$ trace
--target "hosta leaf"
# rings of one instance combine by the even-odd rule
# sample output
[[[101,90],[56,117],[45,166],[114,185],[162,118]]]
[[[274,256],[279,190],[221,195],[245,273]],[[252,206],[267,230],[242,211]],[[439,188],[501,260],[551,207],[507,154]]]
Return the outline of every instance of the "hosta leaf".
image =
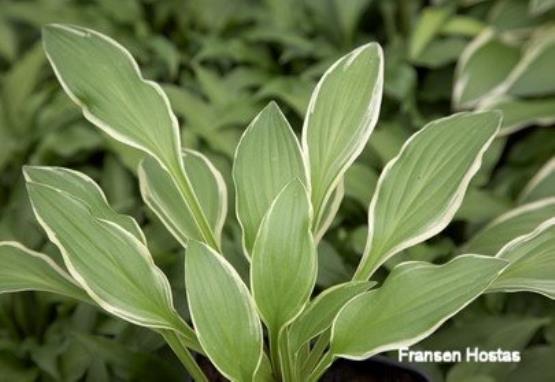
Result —
[[[512,210],[500,216],[494,220],[475,235],[463,247],[464,252],[478,253],[493,256],[506,244],[517,237],[528,233],[538,227],[541,223],[555,215],[555,197],[551,197],[527,204]]]
[[[538,345],[525,350],[522,356],[522,360],[518,365],[515,370],[510,373],[506,380],[508,382],[532,381],[537,382],[552,382],[555,378],[555,366],[552,361],[555,357],[555,346],[551,345]]]
[[[380,46],[375,43],[370,43],[355,50],[338,60],[323,76],[313,92],[303,126],[302,144],[304,153],[307,159],[312,189],[311,198],[315,213],[314,225],[318,226],[323,214],[324,207],[345,172],[364,148],[377,120],[381,102],[383,83],[383,54]]]
[[[474,39],[466,48],[458,60],[455,76],[455,82],[453,90],[453,102],[456,107],[461,108],[472,107],[482,100],[485,96],[504,81],[518,62],[520,57],[520,51],[519,47],[498,38],[492,29],[487,29]]]
[[[86,206],[95,217],[113,222],[129,232],[144,244],[146,244],[146,240],[142,231],[135,220],[129,216],[119,214],[109,205],[105,195],[98,185],[90,178],[84,174],[70,169],[59,167],[31,166],[24,167],[24,174],[27,181],[43,184],[66,192]]]
[[[542,294],[550,298],[555,300],[555,217],[543,223],[532,232],[528,234],[515,239],[502,248],[496,257],[510,261],[510,265],[505,270],[491,286],[489,290],[507,292],[528,291]]]
[[[531,40],[519,64],[515,67],[506,81],[496,92],[502,93],[506,92],[514,96],[521,97],[534,97],[552,94],[555,90],[555,81],[550,74],[552,70],[552,65],[555,58],[555,32],[552,30],[544,33],[540,32],[536,37]]]
[[[497,112],[481,112],[479,113],[461,113],[431,122],[407,141],[396,158],[390,161],[383,170],[369,208],[369,233],[365,251],[356,275],[360,279],[368,278],[376,268],[389,258],[404,249],[428,239],[446,227],[460,205],[470,181],[481,165],[482,157],[498,131],[501,119]]]
[[[333,222],[335,218],[340,207],[342,201],[344,197],[345,191],[344,181],[343,178],[339,180],[336,188],[327,202],[322,211],[322,219],[318,222],[317,226],[313,226],[315,242],[318,243],[326,232]]]
[[[259,366],[262,358],[262,328],[256,312],[256,308],[247,288],[231,265],[221,256],[202,243],[195,241],[190,241],[186,254],[185,279],[190,313],[202,347],[210,359],[223,375],[233,381],[251,381]]]
[[[258,231],[263,218],[272,202],[285,185],[298,178],[306,184],[306,176],[299,144],[289,124],[276,104],[272,101],[251,123],[244,133],[237,147],[234,160],[233,175],[236,191],[236,206],[237,216],[243,230],[243,242],[246,254],[250,254]]]
[[[469,337],[469,330],[482,331],[480,336],[470,341],[467,346],[471,348],[476,347],[485,351],[494,351],[498,349],[508,349],[521,352],[525,349],[539,329],[543,327],[549,322],[549,318],[527,317],[517,317],[505,316],[505,319],[509,318],[509,320],[497,320],[496,325],[487,325],[491,323],[490,317],[480,315],[477,328],[469,327],[462,327],[466,330],[464,334],[465,338]],[[512,371],[506,363],[498,362],[464,362],[455,364],[449,371],[447,375],[447,382],[456,382],[465,381],[480,375],[486,375],[490,377],[495,381],[507,381],[507,375]],[[460,349],[464,350],[465,346]]]
[[[28,182],[27,187],[35,215],[51,241],[59,248],[69,272],[86,291],[93,300],[110,313],[136,324],[149,327],[188,331],[174,310],[169,282],[161,270],[156,267],[146,246],[131,234],[113,222],[95,217],[83,203],[66,192],[40,183]]]
[[[361,294],[349,301],[335,319],[332,328],[331,352],[336,356],[352,359],[363,359],[382,352],[410,346],[431,334],[444,322],[462,309],[483,292],[507,265],[506,261],[487,256],[463,255],[443,265],[435,265],[423,262],[406,262],[395,267],[381,288]]]
[[[202,235],[195,223],[193,216],[187,204],[181,196],[179,191],[169,174],[157,161],[150,157],[146,157],[140,164],[138,171],[141,193],[144,201],[155,213],[179,242],[185,246],[188,240],[202,240]],[[207,217],[209,224],[219,240],[227,212],[227,192],[225,183],[221,174],[204,155],[193,150],[183,150],[182,155],[183,165],[191,180],[191,185],[198,197],[199,202]]]
[[[89,302],[90,300],[87,295],[72,278],[46,255],[31,250],[16,242],[0,242],[0,293],[8,293],[21,291],[34,290],[44,291],[63,295],[83,301]]]
[[[553,157],[539,170],[529,182],[519,196],[519,203],[527,203],[549,197],[555,197],[555,157]]]
[[[415,59],[419,57],[424,50],[446,23],[451,13],[446,7],[428,7],[421,11],[419,19],[411,36],[409,48],[409,55],[411,59]]]
[[[529,12],[533,15],[535,16],[540,15],[549,11],[555,8],[555,0],[530,0],[529,5]]]
[[[510,134],[527,127],[537,125],[544,126],[552,124],[555,120],[555,98],[549,98],[519,99],[511,99],[501,100],[485,107],[489,110],[500,110],[503,114],[503,123],[499,135],[505,135]]]
[[[375,282],[359,281],[357,282],[347,282],[330,288],[321,293],[312,301],[307,306],[299,316],[292,324],[289,330],[289,340],[290,346],[293,352],[297,351],[299,347],[306,343],[319,334],[323,332],[330,327],[339,310],[352,298],[359,294],[368,290]]]
[[[115,41],[97,32],[80,27],[52,24],[43,28],[43,41],[47,56],[63,88],[73,101],[81,107],[84,117],[115,139],[125,144],[141,150],[156,158],[165,169],[169,171],[191,211],[205,241],[215,248],[219,245],[195,194],[192,189],[191,182],[183,168],[180,155],[178,122],[172,111],[167,97],[159,85],[143,78],[137,64],[129,53]]]
[[[261,315],[273,335],[277,335],[280,329],[298,315],[309,298],[315,283],[317,271],[317,258],[315,245],[310,230],[311,216],[310,205],[307,193],[303,185],[298,179],[288,184],[279,194],[273,203],[264,218],[253,248],[251,270],[251,289]]]
[[[153,82],[144,80],[136,63],[127,50],[110,38],[92,30],[80,27],[52,24],[43,28],[43,42],[47,56],[60,82],[72,100],[82,108],[84,116],[95,125],[114,138],[136,148],[146,151],[166,165],[176,165],[179,161],[179,140],[177,119],[171,111],[167,97],[158,85]]]

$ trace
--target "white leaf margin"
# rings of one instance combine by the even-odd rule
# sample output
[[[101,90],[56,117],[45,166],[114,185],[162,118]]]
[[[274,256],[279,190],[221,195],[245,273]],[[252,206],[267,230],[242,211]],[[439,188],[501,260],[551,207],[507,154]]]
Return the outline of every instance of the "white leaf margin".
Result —
[[[277,103],[275,104],[276,108],[280,116],[285,122],[290,136],[294,139],[295,145],[302,161],[303,177],[305,179],[298,178],[309,193],[311,189],[311,184],[305,156],[300,143],[288,120]],[[235,165],[240,147],[241,147],[244,139],[256,128],[259,118],[269,105],[268,105],[256,115],[243,132],[236,146],[233,158],[233,165],[231,173],[234,187],[237,185],[236,178]],[[235,197],[235,216],[241,229],[241,242],[244,256],[250,264],[251,260],[251,255],[246,247],[244,231],[244,223],[241,218],[239,212],[239,198]],[[269,209],[272,207],[273,203],[285,188],[287,184],[276,194],[276,196],[270,205]],[[255,236],[255,241],[263,221],[263,218],[258,228],[257,234]],[[265,216],[268,211],[266,211]]]
[[[0,241],[0,247],[11,247],[16,248],[20,250],[30,256],[38,259],[44,262],[57,273],[77,288],[82,289],[82,286],[77,283],[70,275],[57,264],[48,256],[42,253],[33,250],[28,248],[22,244],[18,242],[14,241]],[[37,290],[33,288],[15,288],[14,289],[10,289],[1,293],[12,293],[19,292]],[[75,298],[75,296],[68,296],[70,297]],[[88,302],[90,301],[83,300],[82,301]],[[63,294],[67,296],[69,295]]]
[[[252,315],[256,318],[258,323],[257,327],[260,338],[260,347],[258,364],[253,372],[253,377],[255,376],[260,368],[264,354],[263,330],[260,321],[260,316],[253,297],[249,292],[249,290],[237,272],[229,262],[219,253],[205,243],[199,242],[216,260],[231,277],[237,286],[242,297],[246,300]],[[203,350],[207,352],[202,344],[205,342],[201,333],[197,329],[196,334]],[[214,365],[223,376],[230,380],[234,379],[224,371],[220,369],[220,367],[214,363]],[[194,326],[196,327],[197,320],[193,308],[189,312]],[[187,292],[187,303],[188,307],[191,307],[190,294]],[[207,353],[208,356],[211,356]]]
[[[555,170],[555,156],[554,156],[544,164],[536,174],[532,178],[523,189],[518,197],[518,201],[524,200],[535,188],[539,184],[547,177],[551,175]]]
[[[224,226],[228,211],[227,187],[224,179],[221,173],[205,155],[193,149],[181,149],[182,158],[188,155],[194,156],[202,160],[212,175],[216,183],[218,191],[218,198],[220,201],[220,207],[218,219],[214,228],[214,233],[219,242],[221,239],[221,234]],[[187,240],[184,240],[177,227],[168,219],[164,215],[160,210],[152,201],[149,183],[141,161],[137,168],[137,174],[139,181],[139,187],[142,198],[149,208],[158,218],[164,225],[176,240],[185,248],[187,247]],[[175,182],[171,174],[162,166],[162,170],[166,172],[176,187]],[[189,206],[184,197],[182,199],[186,206],[190,210]],[[191,211],[191,217],[196,225],[196,221]],[[178,189],[178,193],[182,195],[181,191]]]
[[[496,258],[505,259],[506,254],[513,249],[534,239],[539,236],[545,231],[555,226],[555,217],[554,217],[545,221],[538,226],[531,232],[520,236],[514,239],[501,248],[495,256]],[[494,282],[488,290],[488,292],[502,292],[506,293],[523,292],[533,292],[544,296],[555,301],[555,274],[552,281],[554,292],[550,294],[544,290],[524,285],[519,286],[515,284],[512,286],[502,285],[496,286]],[[511,269],[512,261],[506,269]]]
[[[174,331],[180,331],[176,327],[168,322],[145,320],[139,316],[131,314],[126,311],[106,302],[93,291],[84,278],[76,269],[71,261],[71,257],[58,238],[56,234],[44,220],[31,200],[31,206],[37,220],[46,233],[50,241],[54,243],[59,249],[69,273],[94,301],[105,310],[110,313],[137,325],[161,329],[168,329]],[[174,311],[173,301],[171,289],[169,282],[165,275],[155,264],[146,246],[130,233],[113,222],[95,217],[91,213],[91,218],[95,220],[102,225],[109,226],[120,233],[119,235],[127,238],[134,246],[141,257],[143,257],[152,268],[155,275],[160,280],[163,292],[167,301],[169,308]],[[71,198],[71,195],[61,190],[39,183],[34,184],[47,188],[66,195],[65,197]],[[79,203],[78,199],[72,199]],[[179,317],[176,312],[176,317]]]
[[[380,346],[366,353],[359,355],[338,354],[334,353],[333,356],[357,361],[361,361],[383,352],[404,348],[407,348],[421,341],[431,335],[449,319],[454,316],[465,308],[483,293],[487,290],[488,286],[491,285],[495,280],[496,278],[492,278],[489,285],[484,287],[484,289],[473,298],[468,301],[458,309],[449,314],[439,321],[429,329],[416,336],[403,340]],[[490,256],[474,254],[464,254],[456,257],[443,265],[445,265],[456,261],[461,258],[466,258],[470,257],[474,258],[491,259],[493,258]],[[334,336],[336,320],[349,303],[364,296],[364,294],[359,294],[359,295],[348,301],[338,313],[332,325],[331,332],[331,338],[335,337]],[[412,264],[416,264],[420,267],[414,267],[410,270],[416,270],[423,267],[427,267],[433,264],[422,261],[408,261],[400,264],[397,266],[404,266]],[[504,268],[497,272],[497,278],[510,263],[507,260]]]
[[[303,183],[301,179],[298,178],[286,184],[276,196],[272,202],[262,221],[254,242],[255,244],[262,234],[262,227],[273,211],[274,210],[278,200],[287,188],[294,182],[299,182],[305,191],[307,202],[309,208],[308,213],[309,222],[307,231],[313,243],[313,253],[315,257],[314,263],[315,272],[313,272],[313,279],[311,280],[312,290],[313,291],[317,279],[318,263],[318,257],[317,246],[311,231],[311,224],[313,217],[313,209],[310,200],[310,195],[307,188]],[[282,323],[282,327],[278,329],[280,335],[283,330],[300,316],[310,302],[311,291],[304,304],[300,306],[297,313],[284,323]],[[266,324],[267,321],[256,303],[255,290],[253,283],[253,278],[252,276],[253,268],[251,265],[249,272],[250,289],[252,293],[253,298],[258,314]]]
[[[381,260],[376,264],[368,277],[387,260],[401,251],[426,240],[442,231],[449,223],[453,218],[463,201],[466,191],[471,180],[481,167],[483,156],[495,138],[499,130],[502,123],[502,118],[499,118],[498,124],[495,132],[482,146],[473,162],[469,167],[447,206],[436,220],[429,225],[424,232],[410,239],[398,244],[389,251],[381,256]],[[374,214],[378,197],[383,183],[391,169],[401,158],[409,145],[421,134],[423,134],[426,130],[439,124],[464,115],[475,115],[492,112],[459,112],[447,117],[435,120],[431,122],[408,139],[401,148],[399,154],[388,162],[380,175],[372,198],[370,203],[368,215],[368,234],[364,252],[356,272],[369,256],[373,238],[373,229],[375,222]]]
[[[120,214],[112,208],[104,192],[96,182],[90,177],[83,173],[69,168],[57,166],[28,166],[29,167],[35,169],[40,169],[41,171],[52,172],[68,173],[79,178],[92,186],[98,193],[108,209],[112,210],[116,214],[123,216],[128,217],[140,235],[140,241],[146,245],[147,241],[144,233],[135,219],[128,215]],[[23,170],[24,178],[28,182],[38,183],[43,184],[43,183],[33,180],[26,170],[27,166],[25,166]],[[78,200],[83,204],[84,204],[82,200],[72,195],[72,198]],[[90,211],[92,215],[95,211]]]
[[[81,37],[87,37],[89,34],[103,40],[117,49],[125,56],[133,68],[138,80],[149,86],[157,92],[162,100],[170,119],[174,145],[173,149],[177,159],[179,159],[179,124],[177,118],[173,112],[168,98],[160,85],[153,81],[144,78],[137,63],[129,51],[112,38],[88,28],[80,27],[72,27],[62,24],[54,23],[47,26],[51,28],[57,28]],[[143,146],[134,142],[125,135],[113,128],[105,121],[101,119],[89,110],[70,89],[60,72],[54,61],[51,57],[43,39],[43,47],[47,58],[57,78],[65,92],[69,97],[82,111],[85,118],[109,135],[120,142],[147,153],[158,160],[163,167],[170,172],[167,166],[158,154]]]
[[[367,142],[371,135],[378,120],[383,96],[384,78],[384,55],[383,50],[379,44],[375,42],[370,42],[355,49],[349,53],[341,57],[330,66],[319,80],[311,95],[302,128],[301,143],[304,162],[309,181],[312,184],[312,178],[310,168],[310,151],[308,143],[308,126],[319,96],[320,90],[327,77],[342,64],[346,70],[364,50],[370,47],[375,47],[378,55],[378,74],[376,83],[373,90],[367,110],[368,122],[364,130],[365,132],[360,140],[361,144],[353,150],[324,195],[321,208],[325,206],[342,179],[344,174],[362,152],[366,146]]]

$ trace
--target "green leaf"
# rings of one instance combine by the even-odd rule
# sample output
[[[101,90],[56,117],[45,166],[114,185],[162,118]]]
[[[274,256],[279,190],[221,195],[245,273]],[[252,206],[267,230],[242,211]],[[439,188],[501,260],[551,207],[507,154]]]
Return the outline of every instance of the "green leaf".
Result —
[[[143,351],[139,351],[130,347],[123,345],[121,340],[115,340],[97,336],[81,333],[72,333],[77,343],[83,345],[84,352],[88,352],[96,360],[100,360],[119,370],[124,370],[127,379],[143,381],[150,380],[158,380],[170,381],[179,378],[179,369],[173,368],[169,362],[153,354]]]
[[[202,347],[210,359],[222,374],[232,381],[251,381],[261,362],[263,352],[262,329],[254,303],[247,288],[231,265],[221,256],[202,243],[191,240],[186,253],[185,278],[190,313]]]
[[[519,97],[534,97],[553,94],[555,90],[555,81],[550,74],[552,71],[553,60],[555,60],[555,30],[551,29],[544,32],[540,30],[530,41],[519,63],[512,71],[508,78],[497,90],[498,94],[507,93]]]
[[[85,290],[94,301],[107,311],[137,325],[181,331],[191,342],[193,337],[174,309],[169,282],[164,274],[155,264],[146,246],[130,233],[112,221],[98,218],[93,215],[84,203],[73,197],[65,191],[46,185],[27,181],[27,188],[35,215],[51,241],[59,248],[69,272]]]
[[[80,172],[65,168],[59,167],[35,166],[24,166],[24,172],[25,178],[28,182],[39,183],[65,192],[69,194],[89,209],[90,213],[97,218],[111,221],[126,230],[145,245],[146,240],[142,231],[136,221],[130,216],[119,214],[109,205],[105,195],[98,185],[89,177]]]
[[[334,321],[332,329],[331,351],[333,355],[351,359],[364,359],[382,352],[410,346],[433,333],[441,324],[461,310],[484,291],[505,267],[508,262],[493,257],[473,255],[462,255],[443,265],[434,265],[423,262],[406,262],[395,267],[381,288],[358,295],[343,307]]]
[[[468,347],[472,348],[477,347],[481,350],[486,351],[495,351],[499,349],[522,352],[530,342],[539,329],[549,323],[549,318],[527,317],[518,317],[518,319],[505,320],[499,319],[495,321],[496,326],[490,325],[486,317],[479,317],[478,327],[478,331],[485,326],[488,329],[482,333],[482,337],[469,344]],[[507,364],[502,362],[465,362],[456,364],[449,371],[447,377],[447,382],[454,382],[465,381],[473,377],[484,375],[492,377],[494,381],[505,381],[512,368],[507,366]],[[465,336],[469,336],[468,330],[473,328],[465,327],[466,331]]]
[[[492,29],[486,29],[471,42],[462,53],[458,62],[455,74],[455,81],[452,98],[454,105],[458,108],[463,108],[472,107],[478,104],[508,77],[511,71],[517,64],[520,58],[520,51],[519,47],[498,38]]]
[[[497,112],[480,112],[478,113],[461,113],[431,122],[407,141],[396,158],[387,164],[381,175],[369,208],[369,234],[364,254],[355,277],[359,279],[367,279],[386,260],[402,250],[426,240],[443,230],[453,217],[460,205],[470,181],[480,167],[482,158],[498,131],[502,119]]]
[[[304,122],[302,141],[303,151],[307,159],[311,183],[311,199],[315,214],[314,226],[318,227],[323,217],[325,207],[346,170],[363,150],[376,123],[381,102],[383,85],[383,54],[379,44],[371,43],[359,48],[344,56],[333,64],[323,76],[313,92]]]
[[[522,360],[513,372],[508,377],[505,381],[510,382],[532,381],[537,382],[550,382],[555,380],[555,366],[552,360],[555,359],[555,346],[538,345],[525,350],[522,355]]]
[[[369,205],[373,193],[378,180],[378,176],[375,170],[369,166],[358,163],[354,163],[347,171],[345,175],[345,195],[354,199],[358,202],[365,208]]]
[[[31,290],[37,290],[59,294],[86,302],[90,302],[89,298],[74,280],[51,259],[45,255],[31,250],[16,242],[0,242],[0,293],[8,293]]]
[[[469,253],[477,253],[494,256],[505,244],[519,236],[529,233],[546,220],[555,216],[555,197],[551,197],[518,207],[498,217],[476,234],[463,246],[462,251]]]
[[[321,293],[312,301],[307,306],[299,316],[292,324],[289,330],[289,339],[290,347],[294,353],[303,345],[330,327],[339,310],[351,299],[357,295],[370,289],[376,282],[359,281],[357,282],[347,282],[327,289]]]
[[[555,196],[555,157],[553,157],[538,171],[528,183],[522,191],[518,199],[520,204]]]
[[[281,328],[293,320],[301,311],[311,295],[315,283],[317,272],[317,259],[315,244],[310,231],[311,217],[310,205],[307,193],[303,185],[298,179],[288,184],[275,199],[263,220],[253,248],[251,270],[251,289],[259,311],[264,321],[273,335],[277,335]]]
[[[531,15],[536,16],[543,14],[555,8],[555,0],[530,0],[529,5],[529,11]]]
[[[216,249],[219,245],[195,194],[181,161],[179,131],[177,119],[171,110],[167,97],[159,85],[142,77],[138,66],[128,51],[112,39],[95,31],[79,27],[54,24],[43,27],[43,41],[47,56],[61,85],[73,101],[82,108],[84,117],[116,140],[147,153],[154,157],[169,172],[190,209],[205,241]]]
[[[419,57],[424,50],[428,45],[440,31],[449,18],[451,13],[447,7],[427,7],[420,12],[420,17],[416,24],[415,29],[411,35],[409,47],[409,57],[414,60]]]
[[[169,174],[157,161],[150,157],[146,157],[139,165],[138,174],[142,198],[149,207],[159,218],[178,241],[185,247],[189,240],[202,240],[202,235],[195,221],[192,213]],[[195,150],[183,150],[182,155],[183,166],[190,177],[192,188],[198,196],[199,203],[206,214],[209,223],[218,240],[221,240],[221,233],[227,212],[227,191],[224,179],[220,173],[205,156]]]
[[[159,159],[166,167],[180,162],[178,125],[177,120],[171,110],[167,97],[156,83],[144,80],[137,64],[128,51],[111,38],[86,28],[56,24],[52,24],[43,28],[43,40],[45,51],[58,79],[71,99],[82,108],[84,116],[95,125],[117,140],[146,152]]]
[[[5,111],[11,128],[16,132],[23,133],[22,129],[27,127],[27,123],[22,123],[26,118],[28,114],[26,112],[29,105],[29,100],[39,81],[41,73],[45,63],[45,57],[38,44],[27,51],[24,56],[13,65],[11,70],[3,76],[1,93],[5,107]]]
[[[539,225],[533,232],[515,239],[502,248],[496,257],[510,261],[510,264],[494,283],[490,286],[490,291],[514,292],[525,291],[538,293],[555,300],[555,217]]]
[[[486,109],[491,110],[500,110],[503,114],[503,123],[500,131],[500,135],[506,135],[511,134],[524,128],[537,125],[542,126],[547,126],[555,122],[555,98],[549,98],[525,99],[504,99],[487,106]]]
[[[236,150],[233,168],[233,176],[236,192],[236,210],[238,219],[243,231],[243,242],[245,253],[250,256],[262,219],[273,201],[285,185],[298,178],[306,185],[306,178],[300,146],[289,124],[276,104],[272,102],[263,109],[244,132]]]

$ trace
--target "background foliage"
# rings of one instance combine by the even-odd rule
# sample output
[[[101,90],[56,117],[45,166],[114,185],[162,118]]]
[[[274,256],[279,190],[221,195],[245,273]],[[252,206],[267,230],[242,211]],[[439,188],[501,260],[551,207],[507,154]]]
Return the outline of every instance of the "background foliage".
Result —
[[[325,69],[341,55],[369,41],[377,41],[385,48],[385,92],[380,119],[367,147],[345,178],[346,196],[333,226],[320,245],[318,285],[327,286],[349,279],[362,251],[366,233],[366,210],[380,170],[397,152],[406,139],[427,122],[458,110],[500,108],[506,112],[502,135],[496,139],[455,220],[440,236],[406,251],[384,266],[380,278],[395,264],[408,258],[442,262],[459,253],[469,239],[494,218],[523,204],[555,195],[554,175],[548,176],[530,192],[527,184],[542,167],[553,173],[555,102],[555,2],[550,0],[471,0],[426,2],[397,0],[117,0],[1,0],[0,5],[0,240],[18,240],[59,260],[59,255],[34,222],[24,189],[21,168],[23,164],[62,165],[86,172],[99,182],[116,210],[133,215],[143,225],[152,254],[176,287],[175,295],[184,295],[180,247],[155,217],[141,203],[134,170],[142,155],[116,143],[88,124],[62,91],[46,61],[40,42],[40,26],[54,21],[91,27],[120,41],[137,57],[146,77],[162,83],[182,126],[183,145],[204,151],[224,174],[230,191],[231,160],[240,135],[258,111],[271,100],[277,100],[298,133],[312,88]],[[29,293],[0,296],[0,381],[48,381],[181,380],[182,369],[158,335],[116,319],[88,306],[45,293]],[[555,356],[555,304],[539,295],[485,295],[419,346],[432,349],[456,349],[471,346],[523,350],[524,362],[512,366],[497,364],[424,365],[436,381],[553,381],[555,372],[552,361]],[[224,251],[240,272],[246,272],[245,260],[240,256],[241,240],[237,222],[229,222],[224,229]],[[176,305],[185,316],[185,299],[176,299]]]

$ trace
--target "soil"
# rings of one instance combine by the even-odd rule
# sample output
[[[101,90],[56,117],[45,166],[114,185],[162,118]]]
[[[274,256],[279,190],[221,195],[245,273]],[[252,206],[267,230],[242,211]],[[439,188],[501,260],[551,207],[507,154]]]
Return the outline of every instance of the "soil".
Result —
[[[378,356],[365,361],[351,361],[340,359],[336,360],[331,367],[320,380],[320,382],[431,382],[428,378],[418,372],[397,363],[387,358]],[[199,366],[202,368],[210,382],[228,382],[214,367],[209,360],[203,357],[198,357]]]
[[[320,380],[322,382],[343,382],[347,381],[352,382],[431,382],[425,376],[415,371],[397,364],[393,361],[391,361],[384,357],[377,357],[364,361],[336,360],[330,369],[324,375]]]

